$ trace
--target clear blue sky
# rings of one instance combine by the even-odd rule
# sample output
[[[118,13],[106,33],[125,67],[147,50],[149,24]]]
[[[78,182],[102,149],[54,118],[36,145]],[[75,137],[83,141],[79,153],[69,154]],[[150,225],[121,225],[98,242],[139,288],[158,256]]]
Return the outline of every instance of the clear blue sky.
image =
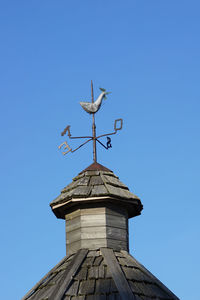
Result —
[[[108,151],[98,149],[98,161],[115,172],[130,189],[141,198],[144,205],[142,215],[130,221],[130,252],[182,300],[199,300],[199,283],[200,223],[199,219],[200,201],[199,192],[200,158],[200,91],[199,87],[200,73],[200,2],[196,0],[145,0],[110,1],[24,0],[1,0],[0,5],[0,45],[1,153],[1,209],[0,213],[1,243],[1,299],[8,300],[20,299],[37,281],[65,255],[65,228],[63,220],[57,220],[49,208],[49,204],[71,180],[75,176],[92,162],[92,145],[88,144],[85,148],[63,158],[57,147],[66,139],[60,136],[60,132],[70,123],[72,135],[90,134],[91,118],[80,108],[79,101],[90,99],[90,80],[93,78],[95,97],[100,93],[97,87],[101,86],[113,92],[97,114],[97,129],[99,133],[112,130],[114,120],[120,117],[124,119],[124,129],[112,139],[113,148]]]

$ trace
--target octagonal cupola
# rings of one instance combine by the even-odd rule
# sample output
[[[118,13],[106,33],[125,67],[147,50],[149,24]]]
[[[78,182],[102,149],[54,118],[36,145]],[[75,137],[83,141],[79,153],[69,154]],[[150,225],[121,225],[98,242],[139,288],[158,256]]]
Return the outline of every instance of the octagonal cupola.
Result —
[[[117,250],[128,250],[129,241],[128,240],[128,218],[139,215],[142,209],[142,205],[140,200],[137,196],[130,192],[127,186],[123,184],[113,172],[107,168],[97,163],[93,163],[74,178],[72,182],[63,189],[60,194],[50,205],[55,215],[58,217],[66,220],[66,242],[67,254],[73,253],[82,248],[86,248],[93,250],[103,247],[108,247]]]

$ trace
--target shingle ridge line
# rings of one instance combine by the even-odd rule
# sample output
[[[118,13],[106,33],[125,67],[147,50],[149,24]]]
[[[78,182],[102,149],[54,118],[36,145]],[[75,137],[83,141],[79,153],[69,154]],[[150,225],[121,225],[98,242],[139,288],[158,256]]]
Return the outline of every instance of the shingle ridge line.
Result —
[[[109,195],[109,190],[108,189],[105,181],[102,175],[104,175],[100,173],[100,176],[103,182],[107,192]]]
[[[73,280],[85,259],[89,250],[87,249],[79,249],[73,256],[73,257],[69,264],[67,269],[64,271],[63,276],[65,277],[61,277],[58,281],[59,290],[57,294],[57,289],[54,289],[51,294],[49,298],[49,300],[57,300],[63,298],[63,297],[68,289]]]

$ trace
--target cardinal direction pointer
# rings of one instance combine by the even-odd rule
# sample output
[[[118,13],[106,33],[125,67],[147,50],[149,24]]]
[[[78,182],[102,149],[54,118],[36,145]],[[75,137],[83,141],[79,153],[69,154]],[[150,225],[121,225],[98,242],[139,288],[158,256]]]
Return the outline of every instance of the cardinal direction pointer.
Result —
[[[107,149],[112,148],[111,139],[110,137],[107,137]]]
[[[117,132],[117,131],[122,129],[123,124],[123,120],[121,119],[116,119],[114,125],[115,132]],[[119,124],[119,127],[116,125]]]
[[[123,125],[123,120],[121,119],[116,119],[114,125],[114,132],[110,133],[108,133],[97,136],[97,140],[98,139],[105,136],[113,135],[117,133],[117,131],[121,130]]]
[[[64,146],[63,150],[64,148],[64,150],[67,149],[69,150],[61,153],[64,155],[65,155],[71,151],[72,151],[72,150],[66,141],[62,143],[58,148],[60,149]]]
[[[110,137],[107,137],[107,141],[106,146],[100,141],[97,139],[97,142],[107,150],[110,148],[112,148],[111,139]]]
[[[70,152],[72,153],[79,149],[90,141],[92,140],[92,136],[91,138],[87,140],[83,143],[79,145],[79,146],[74,149],[71,148],[66,141],[61,144],[58,148],[60,149],[65,145],[64,149],[63,147],[64,150],[67,149],[69,150],[65,152],[62,152],[63,155],[65,155],[69,153]]]
[[[64,136],[68,130],[68,136],[71,137],[70,129],[70,125],[68,125],[63,131],[61,134],[61,136]]]

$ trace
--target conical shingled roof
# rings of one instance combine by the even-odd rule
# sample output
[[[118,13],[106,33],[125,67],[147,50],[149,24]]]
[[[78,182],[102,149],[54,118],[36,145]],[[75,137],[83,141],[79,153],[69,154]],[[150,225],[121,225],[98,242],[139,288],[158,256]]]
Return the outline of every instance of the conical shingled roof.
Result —
[[[102,248],[96,251],[90,251],[86,249],[79,250],[76,254],[66,257],[41,280],[22,300],[129,300],[150,300],[154,299],[161,300],[178,300],[178,298],[170,291],[156,278],[148,271],[126,251],[117,252],[107,248]]]
[[[64,218],[66,211],[63,214],[63,207],[65,203],[68,208],[77,205],[77,199],[81,199],[87,201],[95,201],[104,199],[106,197],[108,201],[113,199],[118,200],[118,204],[127,206],[129,214],[129,218],[138,215],[139,215],[142,209],[142,205],[140,200],[137,196],[130,192],[127,186],[121,182],[117,176],[110,170],[103,166],[97,163],[94,163],[84,170],[77,176],[73,180],[73,181],[62,190],[60,195],[56,199],[50,203],[50,205],[53,211],[58,218]],[[72,200],[75,199],[75,201]]]

